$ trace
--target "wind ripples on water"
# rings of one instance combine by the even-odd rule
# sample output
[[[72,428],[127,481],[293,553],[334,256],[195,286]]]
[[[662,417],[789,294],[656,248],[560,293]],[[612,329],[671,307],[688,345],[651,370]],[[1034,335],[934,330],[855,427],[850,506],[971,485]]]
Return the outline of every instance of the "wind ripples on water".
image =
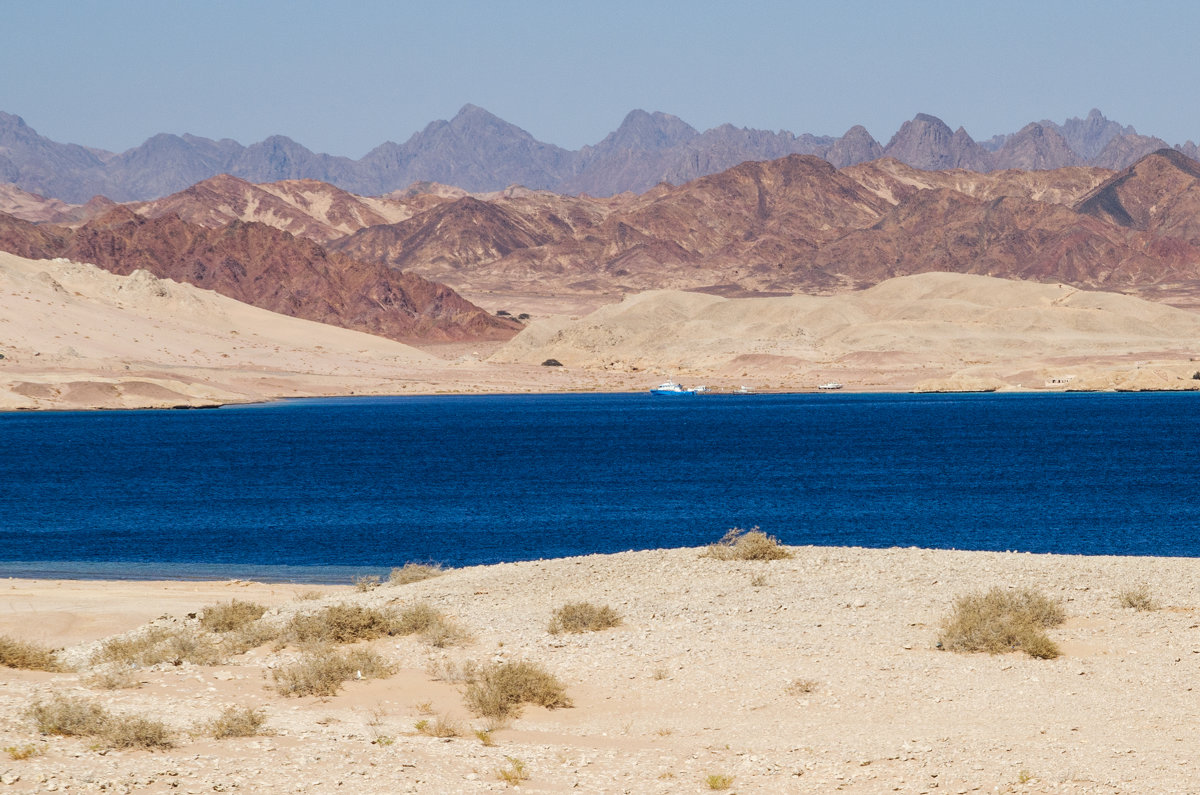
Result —
[[[457,565],[710,543],[731,526],[759,526],[789,544],[901,546],[1095,554],[1200,555],[1192,495],[1199,471],[1195,394],[871,395],[844,394],[660,397],[639,394],[329,399],[199,411],[0,413],[0,573],[19,576],[198,577],[333,580],[418,559]]]

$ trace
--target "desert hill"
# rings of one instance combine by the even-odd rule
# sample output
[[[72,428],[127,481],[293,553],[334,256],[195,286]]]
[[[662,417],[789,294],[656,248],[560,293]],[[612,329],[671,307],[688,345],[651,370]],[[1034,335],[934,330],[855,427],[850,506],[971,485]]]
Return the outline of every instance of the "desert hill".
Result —
[[[827,294],[865,287],[896,276],[933,271],[961,272],[1120,290],[1189,307],[1200,301],[1200,251],[1196,248],[1200,165],[1173,150],[1159,150],[1119,173],[1083,166],[1023,171],[922,171],[890,157],[837,169],[814,155],[792,155],[772,161],[751,162],[677,186],[663,184],[647,192],[603,198],[564,195],[518,187],[477,195],[431,183],[377,198],[360,197],[321,182],[289,181],[259,185],[222,175],[160,200],[126,206],[166,227],[179,222],[218,231],[235,222],[266,224],[319,244],[326,257],[340,255],[375,270],[372,280],[386,280],[393,269],[443,282],[494,309],[553,311],[555,301],[582,299],[596,305],[632,292],[653,289],[701,290],[724,295]],[[38,236],[85,238],[100,222],[94,217],[80,230],[18,228],[0,218],[0,246],[25,256],[64,256],[108,262],[103,253],[36,243]],[[79,208],[42,206],[25,198],[25,214],[86,214]],[[361,324],[353,326],[403,338],[409,331]],[[483,328],[495,320],[482,318],[466,336],[503,333]],[[191,280],[187,268],[154,272]],[[251,303],[266,299],[246,292],[227,292]],[[334,300],[335,312],[306,315],[320,319],[346,313]],[[267,302],[264,306],[286,312],[285,304]]]
[[[161,133],[125,152],[117,153],[55,142],[38,134],[18,116],[0,112],[0,180],[34,193],[80,204],[99,194],[120,202],[154,200],[223,173],[255,183],[316,179],[360,195],[379,195],[400,190],[415,182],[440,182],[473,192],[497,191],[514,184],[561,193],[609,196],[627,192],[642,193],[663,182],[677,185],[751,161],[775,160],[792,154],[817,155],[839,168],[888,156],[924,170],[961,168],[984,172],[1009,169],[1051,169],[1083,165],[1119,170],[1168,143],[1105,118],[1098,110],[1060,124],[1044,120],[978,143],[961,127],[954,131],[938,117],[921,112],[900,127],[885,147],[858,124],[840,136],[748,129],[726,124],[701,132],[674,115],[632,110],[614,131],[595,144],[573,151],[540,141],[521,128],[468,103],[450,120],[433,121],[402,144],[387,141],[357,160],[314,152],[284,135],[275,135],[247,147],[233,140]],[[1196,143],[1189,141],[1174,148],[1189,157],[1197,157]]]
[[[64,261],[31,260],[0,252],[0,408],[186,406],[257,400],[280,395],[322,394],[333,388],[368,389],[371,382],[393,381],[441,367],[433,357],[408,346],[380,337],[268,312],[203,289],[154,276],[142,269],[122,277],[94,266]]]
[[[675,187],[661,186],[640,196],[604,201],[536,193],[522,199],[462,197],[396,224],[367,227],[328,245],[350,256],[422,273],[475,296],[483,291],[555,295],[590,293],[614,296],[647,289],[699,289],[728,295],[805,292],[822,294],[864,287],[895,276],[935,270],[1069,283],[1084,288],[1120,289],[1191,305],[1200,271],[1191,223],[1199,167],[1175,151],[1165,150],[1149,155],[1120,174],[1081,166],[1048,171],[919,171],[889,158],[836,170],[818,157],[795,155],[764,163],[749,163]],[[1155,222],[1136,226],[1104,211],[1090,193],[1106,196],[1119,189],[1144,195],[1155,207]]]
[[[23,256],[41,259],[64,258],[95,264],[122,275],[142,268],[155,276],[190,283],[271,311],[403,340],[507,339],[520,325],[488,314],[445,286],[412,274],[331,254],[315,243],[262,223],[237,221],[215,228],[189,224],[172,213],[149,219],[120,206],[76,229],[32,225],[11,217],[0,217],[0,247]]]
[[[961,389],[968,388],[1042,387],[1047,379],[1072,374],[1071,388],[1200,388],[1191,359],[1200,349],[1200,315],[1128,296],[963,274],[931,273],[888,280],[866,290],[826,297],[800,295],[772,298],[731,298],[675,291],[651,291],[632,296],[577,320],[542,321],[527,328],[492,357],[493,361],[535,364],[552,358],[569,367],[681,375],[689,378],[734,377],[771,385],[779,379],[812,387],[827,379],[860,388],[907,381],[912,387]]]

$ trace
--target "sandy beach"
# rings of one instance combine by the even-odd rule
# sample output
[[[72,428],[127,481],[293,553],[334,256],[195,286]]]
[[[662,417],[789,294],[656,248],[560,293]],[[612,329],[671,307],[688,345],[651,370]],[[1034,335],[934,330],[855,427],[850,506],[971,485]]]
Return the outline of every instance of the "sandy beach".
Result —
[[[704,557],[702,548],[649,551],[456,569],[431,579],[367,590],[237,582],[192,583],[7,580],[0,583],[0,634],[62,648],[59,657],[79,669],[58,673],[0,668],[0,748],[34,748],[29,759],[0,758],[0,792],[491,792],[706,792],[727,784],[729,792],[1195,792],[1194,750],[1200,740],[1200,697],[1194,689],[1200,660],[1200,562],[1188,559],[1089,557],[925,550],[794,547],[790,560],[727,561]],[[387,637],[357,645],[375,649],[396,671],[383,679],[350,681],[333,697],[285,696],[276,691],[273,673],[296,661],[298,648],[265,644],[217,665],[159,663],[136,670],[136,687],[106,690],[93,683],[91,658],[103,637],[158,628],[195,628],[204,607],[236,598],[267,606],[266,623],[340,603],[396,609],[428,604],[470,635],[470,640],[438,648],[415,636]],[[939,625],[958,596],[992,587],[1036,589],[1063,605],[1067,622],[1048,631],[1063,653],[1055,659],[938,650]],[[518,660],[534,662],[561,680],[573,707],[554,709],[531,706],[483,739],[474,733],[491,725],[465,707],[464,690],[446,671]],[[87,737],[40,736],[26,710],[57,695],[90,698],[113,713],[154,717],[176,730],[175,747],[164,750],[111,750]],[[580,634],[551,634],[547,626],[553,610],[578,599],[610,607],[622,618],[618,627]],[[230,705],[262,709],[265,734],[214,740],[201,727]],[[1141,611],[1119,606],[1116,595],[1135,585],[1146,586],[1159,609]],[[417,730],[420,720],[456,725],[458,737],[431,737]],[[529,778],[513,785],[499,778],[516,763]]]

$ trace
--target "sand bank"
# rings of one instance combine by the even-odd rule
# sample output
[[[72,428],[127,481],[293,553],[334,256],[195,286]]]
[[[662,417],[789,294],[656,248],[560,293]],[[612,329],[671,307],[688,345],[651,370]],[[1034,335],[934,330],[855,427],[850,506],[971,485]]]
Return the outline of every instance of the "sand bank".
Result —
[[[1092,557],[893,549],[796,548],[791,560],[731,563],[704,557],[694,548],[463,568],[429,580],[365,592],[334,588],[324,601],[401,607],[427,601],[471,632],[468,644],[435,649],[413,636],[371,642],[399,671],[387,679],[350,682],[333,698],[286,698],[270,689],[273,670],[295,658],[295,649],[258,648],[219,666],[159,665],[140,670],[138,689],[98,690],[82,674],[0,670],[0,747],[35,744],[42,754],[23,761],[0,758],[5,791],[162,792],[487,792],[507,789],[494,772],[518,758],[530,774],[522,792],[707,792],[708,776],[730,776],[736,792],[1195,792],[1194,749],[1200,745],[1200,631],[1200,560]],[[187,614],[234,596],[270,605],[276,621],[324,602],[292,599],[300,587],[235,583],[54,582],[10,580],[0,583],[0,632],[66,647],[65,657],[82,661],[102,634],[131,630],[151,618],[166,626],[188,625]],[[1061,601],[1069,619],[1050,633],[1065,653],[1055,660],[1036,660],[1021,654],[957,654],[936,649],[938,625],[957,595],[992,586],[1034,587]],[[485,724],[465,709],[461,685],[435,679],[431,670],[464,661],[531,660],[564,680],[574,707],[552,710],[532,706],[484,746],[471,731]],[[54,693],[92,696],[112,711],[154,715],[181,731],[178,747],[165,751],[96,751],[88,739],[40,738],[21,711]],[[229,704],[265,709],[271,735],[218,741],[185,733]],[[551,635],[546,626],[554,608],[581,599],[612,606],[624,619],[617,628],[578,635]],[[1116,594],[1133,584],[1146,584],[1162,608],[1144,613],[1118,606]],[[438,715],[459,723],[464,735],[451,739],[420,735],[413,725]]]

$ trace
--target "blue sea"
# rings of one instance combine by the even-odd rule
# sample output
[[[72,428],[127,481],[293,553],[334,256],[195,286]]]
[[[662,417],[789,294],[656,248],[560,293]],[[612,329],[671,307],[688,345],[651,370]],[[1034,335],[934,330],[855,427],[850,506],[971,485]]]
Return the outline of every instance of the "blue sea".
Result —
[[[192,411],[0,413],[0,576],[227,578],[337,582],[411,561],[436,561],[451,566],[639,549],[702,545],[717,540],[729,527],[758,527],[789,544],[894,546],[1096,554],[1197,556],[1200,546],[1196,485],[1200,482],[1200,394],[1116,394],[888,395],[836,394],[653,397],[644,393],[322,399]]]

